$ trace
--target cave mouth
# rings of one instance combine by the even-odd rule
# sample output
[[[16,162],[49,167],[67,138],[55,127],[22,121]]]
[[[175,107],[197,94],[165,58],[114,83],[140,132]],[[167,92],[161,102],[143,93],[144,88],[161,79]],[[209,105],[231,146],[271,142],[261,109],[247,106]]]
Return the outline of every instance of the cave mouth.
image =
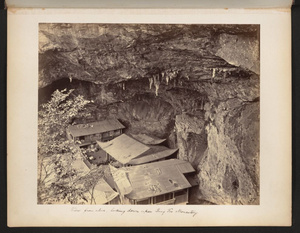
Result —
[[[200,82],[187,85],[175,86],[161,84],[160,90],[157,96],[154,90],[149,88],[148,78],[136,80],[129,80],[117,83],[101,84],[96,84],[92,82],[75,79],[64,78],[56,81],[45,87],[39,89],[39,105],[49,101],[54,90],[74,89],[73,95],[82,95],[89,100],[93,100],[93,102],[87,106],[86,111],[90,112],[92,116],[90,119],[77,119],[76,123],[80,123],[96,121],[112,118],[118,119],[126,126],[125,133],[143,133],[160,138],[166,138],[167,146],[171,148],[178,148],[178,156],[179,158],[190,162],[197,172],[200,165],[207,164],[211,167],[210,160],[204,157],[208,155],[210,150],[224,154],[221,144],[214,143],[212,138],[217,138],[223,135],[217,124],[224,124],[216,121],[222,119],[220,116],[226,115],[229,110],[221,108],[224,105],[233,103],[231,102],[224,104],[221,98],[228,99],[230,95],[241,87],[248,87],[253,80],[242,80],[231,85],[227,84]],[[232,197],[236,198],[241,189],[242,181],[236,178],[232,171],[228,167],[224,175],[224,184],[217,188],[218,193],[221,193],[227,197]],[[218,199],[212,199],[207,196],[198,196],[199,188],[193,188],[191,192],[192,199],[190,204],[207,204],[218,203]],[[232,131],[224,131],[224,133],[236,131],[236,126],[240,121],[241,115],[236,116],[233,110],[230,110],[232,121],[226,121],[226,129],[229,127]],[[207,187],[200,183],[200,189],[204,187],[206,192],[215,193],[214,187]],[[251,110],[256,109],[256,105],[252,107],[247,102],[249,110],[245,111],[243,106],[245,114],[249,112],[249,123],[252,118],[250,114]],[[214,94],[220,99],[215,98],[214,103],[211,99]],[[228,93],[225,97],[217,95],[220,93]],[[250,189],[250,193],[256,193],[254,189]],[[239,105],[233,109],[241,109]],[[203,174],[197,173],[198,178]],[[224,90],[218,92],[221,87]],[[218,115],[220,119],[214,118]],[[241,133],[237,131],[238,137]],[[256,96],[255,100],[260,100]],[[248,203],[247,200],[243,203]],[[207,126],[209,122],[210,127]]]
[[[52,93],[57,90],[61,90],[60,91],[65,89],[69,90],[70,89],[74,89],[74,91],[71,95],[76,95],[83,94],[86,98],[90,99],[91,94],[90,92],[91,86],[95,86],[97,84],[91,83],[92,82],[76,79],[62,78],[52,82],[52,83],[44,87],[38,89],[38,102],[39,106],[49,101],[51,98]]]
[[[162,138],[167,138],[174,129],[175,123],[175,116],[176,112],[173,106],[161,96],[156,96],[153,90],[149,90],[149,84],[148,79],[145,78],[141,80],[131,80],[127,82],[116,83],[112,83],[104,85],[92,83],[92,82],[75,79],[64,78],[55,81],[48,85],[39,89],[38,94],[39,107],[50,100],[52,94],[55,90],[74,89],[72,96],[82,95],[87,99],[93,101],[86,106],[86,111],[92,114],[89,119],[75,119],[75,123],[80,123],[103,120],[109,118],[115,118],[120,120],[126,127],[125,132],[132,133],[143,133]]]
[[[72,95],[81,95],[92,102],[86,106],[86,111],[91,113],[91,119],[75,119],[75,124],[114,118],[119,120],[126,126],[125,133],[143,133],[161,138],[166,138],[170,148],[178,148],[178,158],[189,161],[195,169],[200,182],[198,187],[193,187],[190,194],[196,198],[192,203],[203,204],[232,204],[242,200],[243,204],[253,203],[252,199],[259,199],[259,141],[259,119],[260,59],[259,50],[260,46],[259,25],[206,25],[128,24],[67,24],[68,31],[65,24],[40,24],[38,33],[43,37],[39,42],[39,86],[49,85],[39,89],[38,96],[39,106],[48,101],[55,90],[74,89]]]
[[[107,117],[118,118],[126,127],[125,132],[130,133],[144,133],[153,136],[161,138],[167,138],[171,134],[174,129],[175,125],[175,112],[171,104],[156,96],[150,93],[140,93],[133,96],[132,98],[125,101],[111,104],[107,108],[108,113]]]

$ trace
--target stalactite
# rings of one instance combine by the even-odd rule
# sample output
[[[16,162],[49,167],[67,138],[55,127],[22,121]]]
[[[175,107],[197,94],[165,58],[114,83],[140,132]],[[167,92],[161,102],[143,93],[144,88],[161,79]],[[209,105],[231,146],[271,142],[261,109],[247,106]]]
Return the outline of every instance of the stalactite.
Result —
[[[213,68],[212,70],[211,83],[215,82],[214,81],[215,76],[216,78],[216,73],[218,72],[217,68]]]
[[[154,75],[154,80],[155,92],[156,96],[158,96],[158,92],[160,84],[159,75]]]
[[[124,90],[126,90],[126,86],[124,81],[122,84],[123,91]]]
[[[201,100],[201,108],[199,109],[204,110],[204,101],[202,97]]]
[[[158,96],[159,84],[155,84],[155,92],[156,96]]]
[[[214,67],[212,70],[212,78],[215,78],[216,73],[216,69]]]
[[[168,86],[169,82],[169,78],[170,77],[166,76],[166,83]]]
[[[103,84],[101,87],[101,101],[103,104],[104,101],[105,89]]]
[[[171,71],[171,79],[175,78],[177,75],[178,71]]]
[[[223,78],[224,80],[227,76],[227,71],[229,70],[226,69],[221,70],[223,71]]]
[[[148,78],[149,82],[149,89],[152,89],[153,82],[153,78],[149,77],[151,78]]]
[[[172,69],[169,73],[170,80],[171,80],[175,77],[174,76]]]

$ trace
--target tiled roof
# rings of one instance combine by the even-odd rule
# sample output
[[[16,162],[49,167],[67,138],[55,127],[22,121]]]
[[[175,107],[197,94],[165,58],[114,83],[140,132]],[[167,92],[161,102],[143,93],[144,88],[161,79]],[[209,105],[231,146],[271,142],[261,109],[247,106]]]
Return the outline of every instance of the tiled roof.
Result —
[[[188,181],[183,174],[184,173],[195,171],[192,167],[189,162],[176,159],[172,159],[168,160],[141,165],[119,168],[126,171],[130,182],[132,187],[132,192],[126,195],[129,199],[141,199],[164,194],[180,190],[191,187],[191,185]]]
[[[123,164],[126,164],[131,160],[137,157],[142,154],[146,151],[150,149],[149,147],[132,138],[125,134],[123,134],[107,142],[101,142],[97,141],[98,145],[111,156]]]
[[[68,131],[75,137],[80,136],[84,136],[99,133],[108,132],[114,130],[122,129],[126,127],[120,123],[117,119],[110,119],[108,120],[107,120],[95,122],[83,124],[71,125],[68,127]]]
[[[94,204],[104,204],[112,200],[119,195],[118,193],[114,191],[106,181],[103,178],[99,180],[94,189],[93,194],[94,199],[96,203]]]
[[[164,147],[166,149],[164,149],[160,151],[151,153],[147,153],[148,151],[145,152],[146,155],[142,155],[128,162],[128,164],[134,165],[143,164],[159,160],[167,157],[175,153],[178,149],[171,149]]]
[[[162,139],[155,137],[144,134],[143,134],[139,133],[141,134],[131,134],[133,138],[134,138],[139,141],[147,145],[156,145],[160,144],[166,140],[167,139]]]

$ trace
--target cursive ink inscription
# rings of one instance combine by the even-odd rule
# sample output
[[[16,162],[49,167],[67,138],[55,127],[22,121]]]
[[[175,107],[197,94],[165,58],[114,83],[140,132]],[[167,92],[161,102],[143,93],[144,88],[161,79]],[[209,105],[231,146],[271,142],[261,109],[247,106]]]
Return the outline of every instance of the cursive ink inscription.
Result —
[[[179,215],[177,214],[188,215],[194,217],[198,214],[198,212],[194,210],[187,210],[180,208],[173,208],[165,207],[167,208],[161,207],[153,210],[146,208],[145,209],[138,207],[140,208],[129,207],[131,208],[113,207],[83,207],[71,207],[71,212],[78,213],[94,213],[101,214],[108,213],[108,212],[120,215],[141,214],[166,216],[167,215]]]

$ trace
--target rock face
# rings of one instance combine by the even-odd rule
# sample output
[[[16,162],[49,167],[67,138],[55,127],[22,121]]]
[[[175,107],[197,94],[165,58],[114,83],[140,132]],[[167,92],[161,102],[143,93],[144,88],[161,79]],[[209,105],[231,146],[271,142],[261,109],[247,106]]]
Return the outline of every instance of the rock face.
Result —
[[[217,107],[213,106],[213,114],[208,116],[210,123],[206,126],[208,146],[205,157],[199,164],[199,173],[201,198],[214,203],[223,204],[259,204],[259,157],[258,153],[259,143],[259,137],[257,137],[259,130],[259,104],[256,102],[249,104],[238,103],[238,99],[235,104],[231,101],[221,102]]]
[[[167,78],[206,79],[211,76],[212,68],[231,69],[232,74],[237,73],[243,73],[243,69],[238,68],[239,64],[256,63],[256,56],[246,56],[251,53],[243,51],[249,51],[258,54],[257,47],[253,47],[256,43],[258,30],[257,26],[247,25],[234,26],[216,25],[126,25],[114,24],[110,25],[100,24],[39,24],[39,85],[42,87],[60,78],[78,79],[98,83],[108,83],[131,79],[136,79],[147,76],[151,77],[156,74],[163,74]],[[233,42],[226,42],[223,47],[223,41],[245,37],[234,49]],[[227,54],[232,54],[232,48],[240,55],[231,56]],[[226,58],[235,62],[234,66],[226,62]],[[229,33],[234,33],[240,36],[232,38]],[[247,44],[242,43],[247,40]]]
[[[246,69],[248,69],[258,74],[260,73],[259,52],[258,54],[259,48],[259,38],[253,38],[246,36],[242,36],[226,34],[219,35],[218,44],[219,49],[217,50],[216,55],[222,58],[232,65],[240,66]]]
[[[197,116],[192,116],[186,113],[180,114],[182,115],[177,115],[175,123],[177,134],[177,139],[179,151],[178,156],[180,159],[188,161],[197,169],[199,163],[203,158],[204,153],[207,148],[207,135],[205,130],[205,126],[204,113]]]
[[[81,94],[94,101],[86,110],[92,113],[92,119],[77,119],[78,122],[111,118],[118,118],[126,127],[127,132],[139,132],[167,139],[169,146],[179,148],[178,157],[191,163],[197,172],[200,183],[196,195],[199,201],[217,204],[259,204],[259,115],[259,27],[255,25],[130,25],[78,24],[40,24],[39,36],[39,101],[45,103],[55,89],[74,88],[74,94]]]

